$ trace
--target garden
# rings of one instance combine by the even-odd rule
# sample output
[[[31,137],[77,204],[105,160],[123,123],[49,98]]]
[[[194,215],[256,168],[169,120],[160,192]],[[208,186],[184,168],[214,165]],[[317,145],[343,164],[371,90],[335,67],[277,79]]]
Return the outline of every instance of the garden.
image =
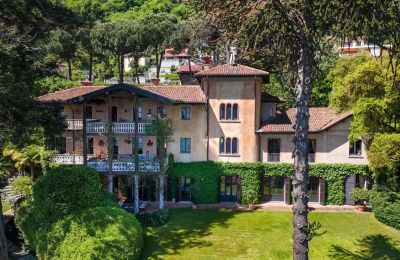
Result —
[[[145,244],[141,259],[292,259],[292,241],[291,212],[252,211],[197,209],[175,209],[170,211],[170,220],[165,226],[149,227],[145,229]],[[317,236],[310,241],[310,259],[398,259],[400,252],[400,232],[377,221],[371,213],[341,212],[310,212],[310,220],[315,220],[321,224],[321,228],[317,230]]]

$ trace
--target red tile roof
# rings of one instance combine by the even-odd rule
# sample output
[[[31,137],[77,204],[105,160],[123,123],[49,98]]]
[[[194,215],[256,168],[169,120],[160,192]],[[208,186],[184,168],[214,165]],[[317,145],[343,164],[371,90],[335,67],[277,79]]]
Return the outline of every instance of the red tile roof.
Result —
[[[37,101],[44,102],[66,102],[67,100],[88,94],[97,90],[105,88],[105,86],[79,86],[81,87],[77,87],[69,89],[59,91],[41,96],[37,97]]]
[[[187,64],[185,64],[181,66],[177,69],[177,71],[175,72],[180,73],[190,72],[189,67],[189,65]],[[193,73],[199,72],[203,70],[202,69],[200,65],[196,64],[191,64],[191,69]]]
[[[310,116],[309,119],[309,132],[320,132],[326,130],[332,126],[342,121],[352,115],[352,112],[350,111],[340,114],[336,114],[336,111],[334,109],[325,107],[311,107],[309,111]],[[276,117],[262,124],[261,128],[256,132],[260,133],[294,133],[294,128],[296,112],[296,108],[291,108],[286,111],[278,113]]]
[[[180,86],[158,86],[144,87],[145,89],[150,90],[164,96],[173,100],[177,103],[204,103],[206,102],[206,98],[202,90],[199,85],[182,85]]]
[[[198,73],[196,73],[196,77],[202,77],[207,76],[211,77],[222,76],[261,76],[265,77],[269,75],[269,72],[262,70],[261,70],[247,66],[238,64],[223,64],[225,65],[220,65]]]
[[[142,88],[158,94],[165,97],[170,99],[177,103],[205,103],[206,98],[199,85],[191,85],[189,86],[162,86],[140,87]],[[41,96],[37,98],[37,101],[44,102],[66,102],[72,99],[91,93],[100,89],[107,88],[104,86],[85,86],[83,87],[78,87],[60,91]]]

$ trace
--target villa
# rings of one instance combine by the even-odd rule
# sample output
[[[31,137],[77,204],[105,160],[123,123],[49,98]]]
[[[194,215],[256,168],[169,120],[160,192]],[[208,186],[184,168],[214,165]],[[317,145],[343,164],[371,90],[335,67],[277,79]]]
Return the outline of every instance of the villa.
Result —
[[[242,65],[232,63],[217,66],[195,73],[199,85],[159,86],[136,86],[123,83],[106,87],[92,86],[82,86],[45,95],[38,98],[40,102],[62,103],[67,128],[58,141],[58,154],[53,155],[54,160],[61,164],[84,164],[97,170],[102,173],[104,185],[110,193],[120,196],[120,180],[122,176],[129,176],[128,185],[135,188],[131,195],[137,200],[162,200],[171,197],[164,195],[168,181],[156,158],[158,145],[155,137],[147,135],[145,130],[155,117],[165,117],[171,120],[173,131],[172,139],[167,146],[167,154],[173,154],[176,162],[195,162],[199,161],[234,162],[292,163],[292,140],[295,110],[279,111],[276,106],[284,100],[262,92],[262,85],[268,82],[269,72]],[[361,140],[350,144],[348,140],[349,129],[352,118],[352,112],[336,114],[333,108],[310,108],[309,163],[339,163],[368,164],[365,147]],[[277,201],[290,203],[291,181],[283,176],[264,177],[262,181],[263,201]],[[220,176],[219,202],[237,201],[240,190],[240,176]],[[327,184],[323,178],[310,177],[310,202],[326,204],[325,191]],[[370,184],[363,176],[349,175],[346,181],[346,204],[354,204],[349,195],[353,187],[366,187]],[[184,201],[190,200],[191,179],[183,177],[179,184],[179,196],[173,199]],[[115,138],[111,171],[107,161],[107,128],[111,125]],[[153,176],[156,194],[150,194],[143,183],[150,179],[144,176]],[[139,161],[135,161],[132,140],[137,135],[139,151]]]

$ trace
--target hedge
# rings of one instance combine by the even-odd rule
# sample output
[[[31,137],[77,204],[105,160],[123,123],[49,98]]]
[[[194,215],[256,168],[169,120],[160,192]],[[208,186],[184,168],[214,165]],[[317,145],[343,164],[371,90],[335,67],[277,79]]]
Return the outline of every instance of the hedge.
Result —
[[[262,192],[261,188],[262,176],[284,176],[293,179],[294,171],[293,164],[285,163],[263,163],[259,162],[249,163],[223,163],[211,162],[175,163],[170,172],[170,176],[172,180],[170,185],[172,194],[176,193],[175,187],[180,176],[186,177],[190,177],[194,179],[192,194],[194,202],[200,204],[208,204],[217,203],[218,199],[218,188],[219,176],[224,175],[239,175],[241,178],[241,203],[245,204],[256,203],[260,201]],[[346,177],[352,174],[371,175],[367,165],[349,164],[322,164],[310,164],[309,176],[322,177],[328,182],[327,189],[327,200],[329,204],[342,205],[345,199],[345,181]]]
[[[375,217],[381,222],[400,230],[400,195],[398,192],[388,191],[379,191],[375,188],[370,195],[370,201]]]

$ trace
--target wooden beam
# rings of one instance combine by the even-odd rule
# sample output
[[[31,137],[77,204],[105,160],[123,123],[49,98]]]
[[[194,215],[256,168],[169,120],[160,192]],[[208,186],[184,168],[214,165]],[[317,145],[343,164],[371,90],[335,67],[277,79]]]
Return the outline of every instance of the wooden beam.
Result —
[[[87,129],[86,112],[86,102],[83,102],[82,108],[83,110],[82,118],[83,128],[82,127],[83,135],[83,163],[86,167],[87,165]]]

